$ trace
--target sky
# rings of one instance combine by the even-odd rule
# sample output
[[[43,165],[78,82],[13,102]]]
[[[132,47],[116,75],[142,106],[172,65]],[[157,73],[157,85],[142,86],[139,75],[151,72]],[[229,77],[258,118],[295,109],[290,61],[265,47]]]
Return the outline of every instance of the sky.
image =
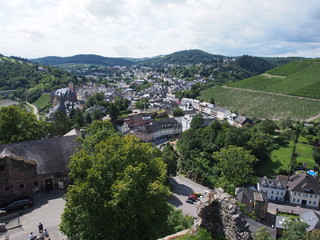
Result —
[[[7,56],[17,56],[25,58],[35,58],[49,56],[72,56],[78,54],[95,54],[107,57],[149,57],[172,53],[178,51],[192,49],[199,49],[214,54],[233,56],[249,55],[254,56],[287,56],[320,57],[320,0],[314,0],[0,0],[0,54]]]

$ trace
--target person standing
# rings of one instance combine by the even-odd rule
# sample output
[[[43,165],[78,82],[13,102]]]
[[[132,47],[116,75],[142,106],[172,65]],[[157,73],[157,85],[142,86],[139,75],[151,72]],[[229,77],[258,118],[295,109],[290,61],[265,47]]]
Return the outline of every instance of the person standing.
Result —
[[[38,226],[39,232],[40,235],[43,231],[43,224],[40,222]]]

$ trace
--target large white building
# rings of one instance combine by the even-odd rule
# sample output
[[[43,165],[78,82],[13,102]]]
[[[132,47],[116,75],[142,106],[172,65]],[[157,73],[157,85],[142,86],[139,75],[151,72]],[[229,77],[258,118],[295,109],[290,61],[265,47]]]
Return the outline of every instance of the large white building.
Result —
[[[319,186],[320,188],[319,182],[315,176],[312,176],[307,173],[302,173],[291,176],[287,184],[288,190],[290,193],[290,203],[313,207],[318,207],[319,205],[320,195]]]
[[[260,190],[266,193],[268,197],[269,200],[280,201],[284,201],[284,199],[286,192],[286,176],[281,176],[281,175],[274,179],[270,179],[266,177],[260,178],[258,183],[257,184],[257,188],[259,192]]]

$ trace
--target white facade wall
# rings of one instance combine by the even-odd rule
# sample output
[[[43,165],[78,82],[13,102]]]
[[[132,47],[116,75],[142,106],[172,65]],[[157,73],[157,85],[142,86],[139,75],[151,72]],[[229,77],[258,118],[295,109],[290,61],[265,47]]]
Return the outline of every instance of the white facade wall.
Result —
[[[280,201],[284,201],[284,198],[286,191],[287,190],[283,189],[272,188],[260,186],[259,182],[257,185],[258,191],[260,190],[266,193],[268,197],[269,200]]]
[[[312,207],[318,207],[319,205],[319,203],[320,195],[313,194],[307,193],[303,193],[292,191],[290,191],[290,203],[301,205],[304,205]]]
[[[185,116],[181,118],[182,132],[186,131],[186,130],[190,129],[190,124],[192,120],[192,117],[188,115]]]

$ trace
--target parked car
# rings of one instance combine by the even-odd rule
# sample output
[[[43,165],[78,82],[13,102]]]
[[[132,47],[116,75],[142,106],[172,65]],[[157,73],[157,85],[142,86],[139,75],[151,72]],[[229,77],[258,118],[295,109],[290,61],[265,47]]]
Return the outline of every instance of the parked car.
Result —
[[[194,204],[194,201],[189,198],[185,201],[190,204]]]
[[[190,195],[188,198],[195,202],[198,200],[197,196],[195,195]]]
[[[11,211],[23,209],[25,209],[32,206],[34,203],[34,202],[33,198],[29,197],[24,197],[23,199],[17,200],[13,202],[7,206],[3,208],[0,208],[0,210],[7,211],[5,212]]]

